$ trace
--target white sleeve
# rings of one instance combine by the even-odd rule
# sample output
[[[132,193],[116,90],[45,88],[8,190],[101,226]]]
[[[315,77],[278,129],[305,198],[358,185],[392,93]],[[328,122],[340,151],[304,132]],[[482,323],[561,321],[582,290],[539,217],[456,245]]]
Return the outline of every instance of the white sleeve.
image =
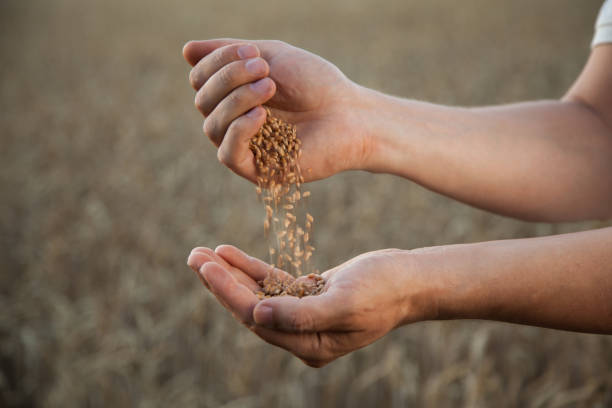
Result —
[[[595,27],[595,34],[591,46],[593,47],[600,44],[605,43],[612,43],[612,0],[606,0],[603,5],[599,13]]]

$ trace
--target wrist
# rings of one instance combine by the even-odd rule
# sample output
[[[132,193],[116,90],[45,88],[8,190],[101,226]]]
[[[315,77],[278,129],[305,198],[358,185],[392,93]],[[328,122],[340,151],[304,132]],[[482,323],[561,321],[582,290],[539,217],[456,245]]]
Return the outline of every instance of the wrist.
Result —
[[[513,285],[512,281],[507,281],[502,272],[512,264],[511,258],[506,258],[513,248],[514,240],[506,240],[464,244],[459,244],[413,250],[416,261],[428,277],[429,292],[435,305],[435,314],[433,318],[437,320],[466,319],[487,319],[498,320],[500,311],[508,306],[506,288]]]
[[[419,250],[406,250],[398,251],[396,259],[401,270],[400,277],[395,283],[393,292],[398,294],[397,304],[399,305],[398,326],[420,321],[437,320],[440,316],[440,303],[444,296],[445,288],[442,284],[443,282],[431,273],[431,261],[433,257],[429,254],[425,255],[427,248]]]
[[[359,169],[375,173],[386,173],[397,174],[410,177],[411,164],[416,157],[415,147],[419,145],[427,129],[423,123],[423,116],[419,116],[416,102],[388,95],[356,84],[353,101],[354,112],[358,124],[357,128],[363,143],[364,153],[359,164]]]
[[[453,142],[470,128],[468,109],[444,106],[391,96],[356,84],[352,105],[358,123],[357,130],[362,136],[365,153],[358,169],[378,173],[386,173],[398,175],[421,183],[430,184],[432,163],[438,163]]]
[[[416,282],[408,292],[417,290],[412,296],[411,306],[420,320],[478,319],[487,317],[491,299],[487,291],[487,285],[476,272],[480,268],[479,261],[486,257],[482,252],[482,245],[476,244],[459,244],[453,245],[415,249],[410,251],[412,262],[416,277]]]
[[[358,134],[363,147],[361,156],[356,169],[377,173],[384,173],[384,167],[380,165],[384,160],[390,144],[387,139],[390,132],[384,128],[389,127],[390,123],[384,119],[387,108],[384,95],[374,90],[355,84],[352,101],[352,109],[355,125],[356,123],[354,134]]]

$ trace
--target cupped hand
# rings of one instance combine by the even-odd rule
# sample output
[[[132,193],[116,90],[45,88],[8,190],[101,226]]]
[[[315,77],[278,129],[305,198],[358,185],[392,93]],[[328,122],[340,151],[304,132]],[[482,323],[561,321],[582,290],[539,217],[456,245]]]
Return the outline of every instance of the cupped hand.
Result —
[[[217,39],[213,40],[187,42],[183,50],[184,57],[193,67],[190,74],[190,82],[196,90],[195,105],[205,117],[204,132],[218,148],[218,159],[238,174],[252,181],[256,181],[256,171],[249,145],[249,140],[265,122],[266,114],[262,104],[269,106],[273,115],[296,125],[298,137],[302,140],[302,154],[300,163],[305,180],[310,181],[324,178],[345,170],[363,168],[369,152],[369,143],[360,123],[363,116],[356,105],[360,89],[335,66],[321,57],[279,41],[252,41],[232,39]]]
[[[422,295],[424,285],[420,285],[410,253],[398,250],[383,250],[363,254],[322,274],[326,281],[323,294],[300,298],[289,296],[281,296],[259,300],[254,292],[258,289],[257,281],[264,279],[273,268],[264,262],[249,256],[232,246],[222,245],[215,250],[196,248],[189,257],[188,263],[199,275],[205,284],[223,305],[238,319],[264,340],[289,351],[310,366],[320,367],[339,357],[373,342],[398,326],[407,323],[427,319],[431,314]],[[274,272],[289,277],[285,272],[274,268]]]

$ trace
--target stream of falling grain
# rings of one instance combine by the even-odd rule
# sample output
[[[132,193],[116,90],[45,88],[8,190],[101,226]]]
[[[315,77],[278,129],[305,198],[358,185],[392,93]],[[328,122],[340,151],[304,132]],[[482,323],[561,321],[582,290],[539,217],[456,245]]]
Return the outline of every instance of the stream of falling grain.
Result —
[[[304,181],[298,161],[301,155],[301,140],[297,137],[296,126],[271,115],[270,109],[266,107],[267,118],[264,124],[250,141],[250,148],[254,155],[257,174],[257,184],[256,191],[265,208],[264,233],[269,243],[270,264],[291,273],[295,278],[312,272],[311,258],[315,249],[311,242],[314,218],[307,212],[306,202],[311,192],[301,190]]]

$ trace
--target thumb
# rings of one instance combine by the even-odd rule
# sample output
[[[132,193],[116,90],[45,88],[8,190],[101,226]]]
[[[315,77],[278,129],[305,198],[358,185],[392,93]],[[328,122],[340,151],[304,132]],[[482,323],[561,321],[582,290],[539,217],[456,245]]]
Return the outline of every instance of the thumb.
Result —
[[[347,302],[327,292],[320,295],[310,296],[300,298],[292,296],[281,296],[260,301],[253,310],[253,318],[256,324],[265,327],[288,332],[316,332],[332,330],[353,330],[350,307]]]

